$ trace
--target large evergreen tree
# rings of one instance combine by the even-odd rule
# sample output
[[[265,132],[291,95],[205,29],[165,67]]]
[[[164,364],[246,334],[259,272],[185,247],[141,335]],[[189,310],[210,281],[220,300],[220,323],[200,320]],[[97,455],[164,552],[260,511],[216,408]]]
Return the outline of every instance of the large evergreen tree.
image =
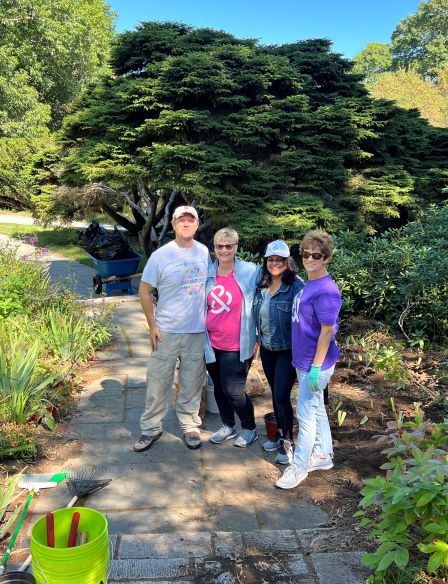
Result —
[[[416,113],[406,114],[388,102],[377,102],[369,98],[359,76],[351,73],[351,63],[331,51],[330,41],[316,39],[277,47],[260,47],[254,40],[241,40],[223,32],[169,23],[144,23],[134,31],[119,35],[112,54],[113,75],[86,92],[64,124],[62,136],[65,169],[61,177],[64,183],[78,191],[63,190],[65,195],[75,193],[76,201],[100,206],[123,224],[140,231],[148,254],[164,235],[172,207],[181,200],[195,201],[215,228],[231,222],[254,247],[267,239],[281,236],[295,243],[304,230],[316,225],[332,229],[344,225],[375,230],[393,219],[404,222],[408,210],[418,202],[413,178],[420,172],[429,127]],[[119,214],[125,199],[134,211],[133,225]]]

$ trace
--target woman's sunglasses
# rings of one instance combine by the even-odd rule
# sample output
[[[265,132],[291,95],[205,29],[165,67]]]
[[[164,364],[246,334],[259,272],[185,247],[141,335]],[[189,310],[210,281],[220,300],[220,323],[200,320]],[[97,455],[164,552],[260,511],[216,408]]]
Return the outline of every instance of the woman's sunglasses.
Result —
[[[301,253],[301,257],[304,259],[309,259],[311,256],[313,260],[319,260],[325,257],[324,254],[317,252],[315,252],[311,253],[306,251],[302,251]]]
[[[237,245],[238,244],[234,243],[232,244],[215,244],[214,248],[220,251],[220,250],[224,250],[231,251],[233,247]]]

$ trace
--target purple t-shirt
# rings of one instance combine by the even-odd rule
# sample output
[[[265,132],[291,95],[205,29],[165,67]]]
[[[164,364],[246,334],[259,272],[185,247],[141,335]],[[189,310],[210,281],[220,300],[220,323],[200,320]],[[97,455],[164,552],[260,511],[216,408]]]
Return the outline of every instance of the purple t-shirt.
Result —
[[[340,352],[335,341],[335,335],[338,329],[338,316],[341,306],[341,294],[336,284],[329,274],[316,280],[308,280],[303,289],[294,299],[292,314],[292,350],[293,358],[292,363],[295,368],[305,372],[309,371],[313,362],[321,329],[321,324],[335,325],[335,330],[322,366],[322,370],[328,369],[334,365],[338,359]]]

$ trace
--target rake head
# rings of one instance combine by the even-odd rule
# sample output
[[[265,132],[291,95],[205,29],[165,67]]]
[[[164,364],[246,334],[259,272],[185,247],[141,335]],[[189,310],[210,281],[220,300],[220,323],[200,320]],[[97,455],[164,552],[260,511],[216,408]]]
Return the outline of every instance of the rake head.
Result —
[[[69,471],[70,476],[66,479],[66,484],[71,495],[80,498],[85,497],[107,486],[115,479],[121,478],[127,475],[131,472],[131,468],[97,467],[85,467],[81,469]]]

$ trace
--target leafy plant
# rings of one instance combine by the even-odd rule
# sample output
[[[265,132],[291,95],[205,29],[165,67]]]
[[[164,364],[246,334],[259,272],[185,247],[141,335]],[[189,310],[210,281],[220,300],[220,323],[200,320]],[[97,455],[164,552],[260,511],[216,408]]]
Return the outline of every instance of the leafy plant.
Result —
[[[19,425],[11,422],[7,422],[2,424],[0,428],[0,459],[15,458],[20,458],[27,459],[32,457],[36,452],[37,448],[34,439],[34,434],[32,426],[28,424]]]
[[[345,420],[347,414],[348,413],[342,410],[338,410],[337,413],[337,423],[340,428],[343,424]]]
[[[0,401],[6,403],[9,416],[9,420],[18,424],[23,424],[36,414],[45,414],[48,403],[45,397],[47,389],[61,376],[62,372],[60,368],[50,373],[48,370],[39,371],[38,366],[39,342],[37,341],[30,345],[25,344],[15,336],[0,339]]]
[[[111,335],[105,324],[98,319],[90,319],[86,318],[85,314],[73,309],[69,310],[58,307],[53,307],[47,311],[45,320],[42,329],[42,336],[50,351],[62,361],[75,363],[87,360],[94,351],[95,347],[100,345],[110,339]]]
[[[2,539],[11,527],[20,512],[22,505],[18,504],[11,513],[8,519],[6,519],[6,514],[9,508],[20,495],[15,493],[18,482],[20,478],[20,474],[10,478],[6,472],[0,479],[0,539]],[[1,449],[0,451],[0,457],[1,455]]]
[[[425,420],[419,412],[413,421],[404,422],[401,414],[395,422],[388,422],[388,435],[379,437],[379,441],[392,444],[384,451],[389,460],[382,467],[388,473],[365,481],[365,485],[361,491],[363,498],[359,504],[363,509],[354,515],[363,517],[360,526],[371,525],[371,538],[379,538],[380,544],[375,552],[367,554],[363,557],[363,564],[375,568],[374,582],[383,582],[385,577],[396,568],[403,569],[412,561],[411,554],[416,554],[418,549],[429,556],[428,569],[444,577],[448,576],[448,520],[446,516],[446,507],[448,495],[448,454],[446,450],[448,427],[448,420],[438,424]],[[364,510],[372,506],[379,506],[381,511],[378,519],[370,520]]]

